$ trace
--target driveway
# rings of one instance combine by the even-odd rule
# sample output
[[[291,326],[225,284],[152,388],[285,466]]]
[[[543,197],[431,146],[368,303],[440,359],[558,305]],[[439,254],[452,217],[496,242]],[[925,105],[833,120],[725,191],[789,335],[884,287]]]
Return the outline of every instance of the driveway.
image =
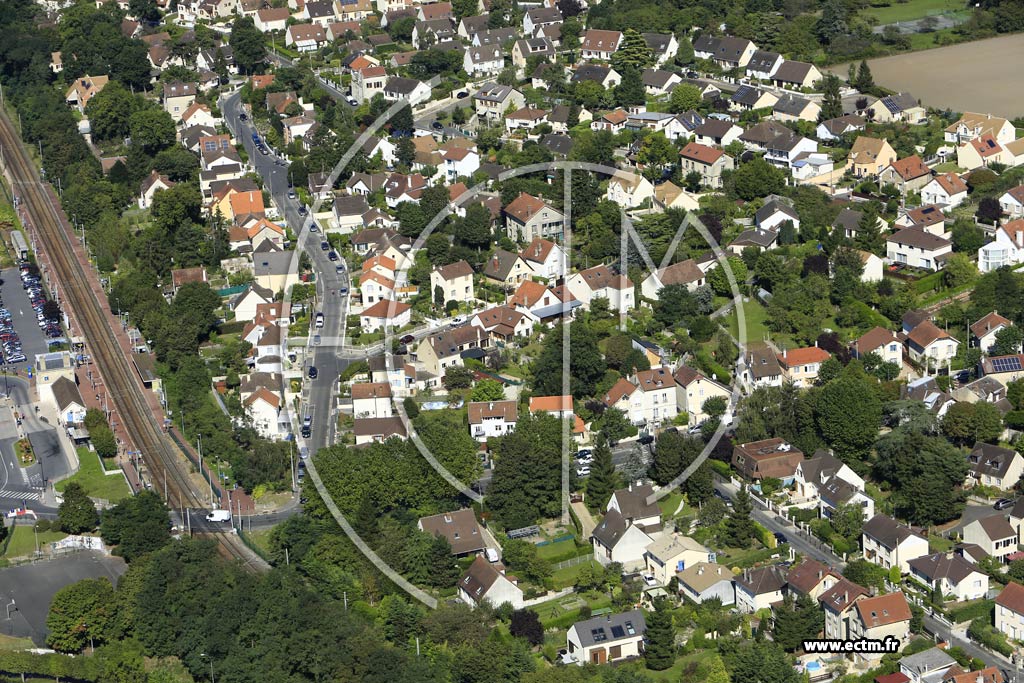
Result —
[[[580,521],[582,529],[581,540],[589,540],[596,525],[596,523],[584,502],[572,502],[571,507]]]

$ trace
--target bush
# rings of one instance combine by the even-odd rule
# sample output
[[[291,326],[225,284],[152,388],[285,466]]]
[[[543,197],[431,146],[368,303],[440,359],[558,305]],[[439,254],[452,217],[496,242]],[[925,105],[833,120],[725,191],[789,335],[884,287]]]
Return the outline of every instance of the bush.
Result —
[[[968,636],[973,640],[983,646],[996,651],[1007,657],[1011,656],[1013,652],[1013,648],[1008,644],[1004,635],[996,631],[993,626],[989,624],[988,617],[979,617],[972,621],[967,631]]]
[[[419,406],[412,397],[405,397],[403,401],[403,406],[407,415],[410,419],[414,419],[419,416],[420,411]]]
[[[982,600],[956,609],[950,610],[948,614],[951,620],[955,623],[961,623],[978,619],[983,617],[987,624],[992,621],[994,610],[994,602],[991,600]]]

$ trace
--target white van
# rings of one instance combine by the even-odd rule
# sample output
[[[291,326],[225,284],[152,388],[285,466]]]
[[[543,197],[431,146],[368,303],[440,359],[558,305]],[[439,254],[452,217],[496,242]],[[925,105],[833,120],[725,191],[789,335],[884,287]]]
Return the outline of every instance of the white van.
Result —
[[[217,509],[212,511],[206,515],[206,521],[211,522],[223,522],[230,521],[231,517],[230,511]]]

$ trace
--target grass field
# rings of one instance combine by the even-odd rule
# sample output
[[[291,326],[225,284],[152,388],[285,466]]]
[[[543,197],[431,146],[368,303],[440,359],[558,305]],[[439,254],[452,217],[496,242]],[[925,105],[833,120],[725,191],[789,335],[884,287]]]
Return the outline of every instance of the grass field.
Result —
[[[74,482],[80,484],[89,496],[115,502],[131,495],[130,489],[122,474],[112,475],[104,475],[98,455],[84,448],[79,448],[77,451],[80,464],[80,469],[76,474],[69,478],[56,484],[55,488],[59,491],[63,491],[69,483]]]
[[[864,15],[874,17],[881,25],[914,20],[932,15],[963,10],[964,4],[956,0],[911,0],[907,2],[897,2],[893,0],[888,6],[882,7],[870,6],[863,11]]]
[[[13,527],[13,533],[4,556],[10,558],[29,556],[35,552],[37,536],[40,550],[47,544],[66,538],[66,533],[49,531],[36,534],[31,526],[20,525]]]
[[[747,341],[763,341],[768,332],[766,325],[767,313],[766,308],[756,301],[751,300],[743,303],[747,337]],[[735,310],[726,317],[728,330],[735,337],[739,337],[737,317]]]

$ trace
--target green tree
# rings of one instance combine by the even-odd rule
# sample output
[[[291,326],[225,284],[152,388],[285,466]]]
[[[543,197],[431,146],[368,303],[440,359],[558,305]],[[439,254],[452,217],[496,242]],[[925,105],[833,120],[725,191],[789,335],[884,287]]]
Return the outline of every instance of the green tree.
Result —
[[[725,544],[731,547],[742,548],[749,548],[756,534],[755,524],[751,516],[752,506],[750,497],[744,485],[738,492],[734,502],[733,508],[726,519],[722,531],[722,539]]]
[[[623,33],[623,40],[619,47],[612,55],[611,64],[614,69],[621,74],[631,70],[638,72],[653,63],[653,57],[647,44],[640,32],[633,28],[627,28]]]
[[[775,610],[773,641],[786,650],[791,652],[801,648],[804,640],[810,640],[816,637],[824,628],[824,613],[809,595],[801,593],[796,600],[791,594],[786,596],[780,609]]]
[[[988,353],[993,356],[1008,355],[1019,353],[1024,339],[1024,332],[1016,326],[1011,325],[1003,328],[996,333],[994,343]]]
[[[875,88],[875,84],[873,78],[870,68],[866,60],[862,60],[858,68],[856,80],[854,87],[862,93],[866,93],[871,91]]]
[[[740,165],[733,175],[733,185],[734,191],[739,198],[748,201],[781,192],[785,185],[785,176],[781,170],[771,165],[761,157],[757,157]]]
[[[882,415],[881,403],[876,393],[863,378],[852,376],[843,376],[824,386],[817,402],[818,424],[824,438],[834,448],[837,455],[846,462],[863,458],[877,437]]]
[[[411,168],[415,160],[415,146],[412,138],[408,136],[400,138],[396,147],[396,159],[399,166],[406,169]]]
[[[647,613],[647,620],[646,643],[644,656],[648,668],[655,671],[662,671],[672,667],[676,659],[675,635],[672,614],[670,607],[665,601],[658,601],[653,611]]]
[[[646,100],[646,93],[642,79],[642,75],[639,69],[624,67],[620,72],[623,80],[614,88],[615,102],[622,107],[636,106],[645,104]]]
[[[596,445],[593,450],[593,461],[590,466],[591,472],[586,482],[587,501],[590,507],[597,508],[602,507],[609,499],[612,493],[619,488],[621,481],[613,463],[611,450],[606,443],[606,439],[600,436]]]
[[[851,544],[859,542],[864,520],[863,509],[859,504],[853,503],[840,505],[833,513],[830,519],[833,529]]]
[[[723,656],[727,667],[730,671],[732,680],[753,683],[799,683],[802,679],[802,675],[798,673],[792,665],[789,657],[778,644],[759,639],[739,643],[734,649]]]
[[[826,0],[822,6],[822,13],[816,27],[817,36],[822,44],[827,46],[835,39],[848,33],[847,17],[848,13],[845,5],[839,0]]]
[[[175,143],[176,134],[174,121],[168,113],[162,109],[151,107],[147,107],[130,114],[129,127],[133,145],[138,145],[141,150],[149,155],[154,155],[161,151],[170,147]]]
[[[701,91],[695,86],[688,84],[680,84],[674,88],[670,96],[669,105],[671,113],[681,113],[695,109],[702,103]]]
[[[167,509],[158,495],[151,491],[142,491],[137,496],[126,498],[102,514],[100,533],[105,544],[117,546],[115,553],[123,557],[130,562],[145,554],[163,547],[170,542],[170,526]]]
[[[839,117],[843,115],[843,108],[840,90],[840,81],[834,74],[828,73],[823,80],[823,97],[821,109],[819,115],[819,121],[824,121]]]
[[[954,222],[951,232],[951,237],[953,244],[954,251],[965,253],[971,255],[975,255],[981,247],[985,244],[986,240],[984,231],[971,220],[964,218],[957,218]]]
[[[526,609],[513,611],[509,627],[509,631],[512,636],[524,638],[530,645],[535,646],[541,645],[544,641],[544,628],[536,611]]]
[[[89,120],[92,136],[97,140],[119,140],[129,134],[130,119],[135,103],[134,98],[127,88],[113,80],[90,100],[85,108],[85,113]]]
[[[954,288],[960,287],[966,285],[978,278],[978,269],[971,257],[963,253],[953,253],[949,257],[943,270],[944,281],[947,287]]]
[[[252,17],[238,17],[233,22],[229,38],[229,43],[232,48],[235,62],[241,72],[245,74],[259,73],[265,64],[266,53],[263,35],[255,25]]]
[[[708,272],[707,279],[708,283],[716,295],[722,296],[733,297],[732,289],[728,279],[728,275],[720,264]],[[740,257],[736,256],[727,256],[727,262],[732,272],[738,286],[742,289],[749,276],[749,273],[746,265]]]
[[[117,612],[114,588],[106,577],[91,579],[85,579],[61,588],[54,596],[45,622],[48,630],[47,644],[54,649],[63,652],[76,653],[81,651],[88,645],[102,645],[110,635]]]
[[[598,347],[596,335],[582,319],[576,319],[569,326],[558,325],[546,335],[542,351],[531,367],[535,395],[561,395],[563,391],[563,352],[564,337],[567,332],[570,338],[570,362],[568,370],[572,395],[578,398],[592,395],[597,382],[604,376],[606,365]]]
[[[954,403],[947,411],[941,422],[942,433],[948,438],[956,443],[963,445],[968,445],[976,441],[995,443],[1003,431],[1001,414],[994,405],[986,402],[970,403],[963,403]]]
[[[485,379],[477,382],[470,395],[470,401],[497,401],[505,399],[503,384],[495,379]]]
[[[117,447],[116,438],[110,428],[104,424],[90,431],[90,439],[97,454],[102,458],[111,458],[117,455]]]
[[[539,519],[556,515],[560,510],[562,439],[562,422],[549,414],[520,417],[514,432],[503,437],[496,451],[496,464],[488,498],[490,510],[510,529],[531,525]]]
[[[869,202],[866,206],[859,221],[855,238],[855,245],[860,249],[876,254],[884,254],[885,246],[885,240],[879,231],[877,205],[873,202]]]
[[[78,534],[94,530],[98,523],[98,516],[95,505],[89,497],[81,485],[76,482],[68,483],[63,493],[63,499],[58,509],[58,517],[61,529],[70,534]]]

